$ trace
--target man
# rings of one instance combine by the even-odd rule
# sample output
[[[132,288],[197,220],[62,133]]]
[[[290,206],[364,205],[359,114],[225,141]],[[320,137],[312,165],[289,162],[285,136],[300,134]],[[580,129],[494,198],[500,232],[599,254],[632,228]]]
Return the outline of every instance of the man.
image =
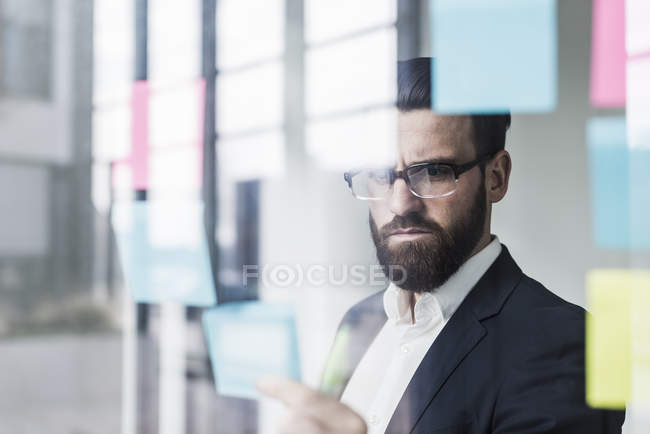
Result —
[[[430,59],[420,58],[398,64],[399,116],[398,160],[394,169],[351,171],[345,177],[355,196],[369,201],[371,231],[380,264],[398,266],[390,287],[350,308],[338,331],[347,335],[328,362],[328,372],[338,372],[339,383],[328,380],[326,388],[341,396],[339,401],[299,384],[277,379],[267,379],[259,385],[264,392],[282,399],[292,410],[285,432],[390,433],[620,433],[624,412],[591,409],[585,404],[584,337],[585,310],[558,297],[522,272],[506,249],[490,231],[492,204],[500,201],[507,192],[511,167],[510,155],[503,149],[511,115],[442,116],[431,111]]]

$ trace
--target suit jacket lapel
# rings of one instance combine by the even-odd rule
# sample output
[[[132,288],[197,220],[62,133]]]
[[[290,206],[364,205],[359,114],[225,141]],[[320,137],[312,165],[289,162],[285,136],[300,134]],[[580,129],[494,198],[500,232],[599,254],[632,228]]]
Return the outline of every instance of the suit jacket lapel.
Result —
[[[426,354],[411,380],[395,411],[385,433],[402,433],[412,431],[425,410],[429,406],[444,383],[466,356],[480,341],[486,333],[480,321],[498,313],[509,294],[522,277],[521,271],[512,259],[507,249],[503,246],[502,252],[485,274],[470,292],[450,319]]]

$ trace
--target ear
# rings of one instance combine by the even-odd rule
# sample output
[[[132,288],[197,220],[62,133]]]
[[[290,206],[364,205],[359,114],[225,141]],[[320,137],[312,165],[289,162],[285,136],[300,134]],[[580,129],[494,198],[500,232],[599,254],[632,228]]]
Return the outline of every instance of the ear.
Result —
[[[485,176],[486,188],[489,202],[494,203],[499,202],[505,195],[507,191],[511,169],[511,159],[509,153],[504,150],[498,152],[486,166]]]

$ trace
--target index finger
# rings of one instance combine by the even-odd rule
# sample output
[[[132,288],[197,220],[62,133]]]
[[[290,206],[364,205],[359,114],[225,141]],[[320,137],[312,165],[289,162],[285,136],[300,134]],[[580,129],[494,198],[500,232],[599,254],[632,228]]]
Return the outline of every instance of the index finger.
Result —
[[[281,401],[286,405],[290,407],[300,406],[312,401],[315,401],[318,395],[314,390],[300,383],[285,377],[268,375],[261,378],[256,384],[259,391],[266,395],[277,399]]]
[[[344,405],[334,398],[320,393],[298,382],[282,377],[269,376],[261,378],[256,385],[262,393],[280,400],[292,410],[300,414],[305,415],[320,425],[328,428],[329,432],[335,432],[366,433],[366,425],[362,418],[350,408]]]

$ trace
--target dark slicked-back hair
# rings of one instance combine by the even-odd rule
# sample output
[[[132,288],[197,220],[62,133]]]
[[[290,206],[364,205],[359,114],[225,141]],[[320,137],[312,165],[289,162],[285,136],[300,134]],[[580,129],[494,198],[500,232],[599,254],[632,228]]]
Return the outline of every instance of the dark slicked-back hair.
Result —
[[[432,58],[422,57],[398,62],[398,88],[397,107],[399,111],[404,112],[419,109],[432,109],[432,89],[431,76]],[[470,114],[474,130],[476,152],[478,157],[494,153],[505,148],[506,133],[510,126],[512,116],[508,113],[486,115]]]

